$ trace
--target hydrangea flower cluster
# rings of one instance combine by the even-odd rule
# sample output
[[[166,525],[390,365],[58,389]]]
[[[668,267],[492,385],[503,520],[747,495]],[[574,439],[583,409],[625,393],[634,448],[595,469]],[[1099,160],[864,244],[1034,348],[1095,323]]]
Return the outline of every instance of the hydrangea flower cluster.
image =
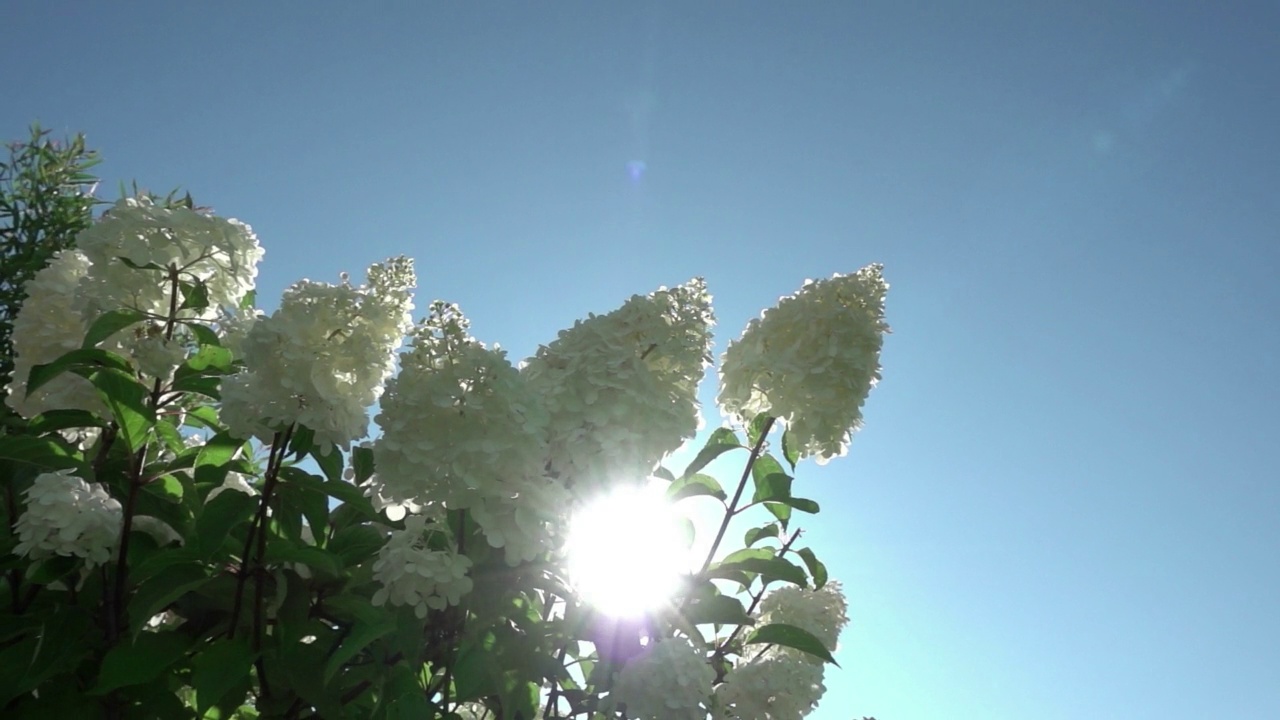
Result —
[[[625,706],[626,717],[636,720],[704,720],[708,714],[715,673],[701,652],[683,638],[664,640],[648,647],[639,655],[631,659],[617,675],[608,702],[610,707]]]
[[[71,470],[40,474],[26,492],[27,506],[15,526],[19,541],[13,553],[36,560],[56,555],[83,558],[89,567],[107,563],[118,544],[122,530],[123,516],[121,504],[110,496],[101,484],[90,484],[71,474]]]
[[[244,296],[252,290],[263,251],[249,226],[234,219],[224,219],[187,208],[159,206],[147,197],[123,198],[98,221],[77,236],[76,246],[95,267],[83,284],[82,304],[90,316],[124,307],[160,316],[168,315],[171,289],[167,277],[159,270],[137,270],[150,266],[176,268],[182,281],[203,283],[210,303],[207,308],[182,310],[183,317],[208,321],[218,319],[220,307],[237,307]],[[139,281],[148,276],[155,281]]]
[[[809,281],[796,294],[782,298],[776,306],[749,322],[740,340],[729,343],[720,367],[721,388],[718,399],[722,412],[747,425],[758,414],[767,413],[785,421],[790,439],[803,457],[817,456],[819,463],[844,455],[862,420],[861,407],[880,377],[879,358],[884,336],[889,330],[884,313],[884,301],[888,286],[883,277],[881,264],[870,265],[851,275],[836,275],[829,280]]]
[[[420,515],[406,517],[404,530],[392,531],[389,541],[379,550],[373,569],[374,579],[381,585],[372,598],[373,605],[413,606],[419,619],[425,617],[430,609],[442,609],[448,605],[457,605],[463,595],[471,591],[474,584],[468,575],[471,565],[470,559],[451,550],[433,550],[428,547],[427,517]]]
[[[254,323],[242,345],[246,369],[224,380],[222,418],[236,436],[270,441],[275,431],[294,422],[314,430],[316,443],[323,447],[339,446],[347,450],[351,442],[367,435],[367,410],[380,396],[383,384],[394,368],[395,354],[411,324],[412,290],[416,282],[411,259],[401,256],[369,267],[367,285],[353,287],[345,276],[339,286],[303,280],[287,289],[277,312]]]
[[[105,407],[88,380],[72,373],[65,373],[53,379],[28,396],[27,389],[29,373],[33,367],[52,362],[66,353],[81,347],[87,330],[86,322],[75,307],[79,284],[89,271],[90,262],[81,252],[65,250],[56,254],[47,266],[36,273],[26,285],[27,298],[21,307],[13,324],[12,341],[15,352],[13,378],[8,389],[7,404],[22,416],[31,417],[51,409],[77,409],[100,412]]]
[[[791,586],[781,587],[769,593],[761,604],[759,612],[759,624],[781,623],[795,626],[807,631],[819,639],[828,650],[835,651],[840,633],[848,623],[847,604],[840,583],[832,581],[817,590]],[[820,665],[820,660],[807,654],[803,656]],[[771,652],[777,651],[796,652],[788,649],[775,647]]]
[[[738,665],[729,671],[722,682],[715,690],[717,717],[738,720],[799,720],[812,711],[825,692],[823,682],[824,668],[819,664],[808,662],[796,655],[771,655]]]
[[[731,669],[716,690],[717,711],[720,717],[741,720],[797,720],[807,715],[826,692],[823,684],[824,666],[820,659],[795,649],[773,645],[760,655]],[[791,586],[778,588],[764,598],[756,617],[758,625],[781,623],[795,626],[814,634],[830,652],[835,650],[840,633],[847,624],[847,602],[838,582],[830,582],[815,590]]]
[[[550,412],[550,470],[580,492],[647,477],[657,462],[697,432],[701,423],[696,394],[697,384],[709,363],[713,317],[705,282],[698,278],[671,290],[663,288],[646,296],[634,295],[618,310],[579,321],[526,362],[521,372]]]
[[[185,358],[188,344],[179,337],[166,337],[162,322],[170,313],[173,285],[168,270],[176,272],[181,282],[203,284],[207,292],[208,308],[178,308],[178,319],[210,321],[224,317],[252,289],[263,252],[250,227],[236,220],[220,218],[184,208],[164,208],[147,198],[125,198],[76,237],[76,249],[61,252],[26,285],[28,293],[14,326],[15,369],[7,403],[27,418],[51,409],[102,410],[102,406],[89,382],[71,374],[60,376],[27,398],[26,387],[31,367],[53,361],[70,350],[79,348],[89,327],[102,313],[131,308],[153,319],[129,327],[100,342],[98,346],[127,357],[148,377],[167,378]]]
[[[455,306],[439,302],[432,305],[431,314],[412,332],[412,349],[401,357],[401,372],[388,383],[377,420],[383,432],[374,444],[377,496],[384,501],[450,509],[470,509],[492,546],[505,548],[507,560],[513,564],[536,557],[550,541],[547,523],[562,512],[566,497],[561,485],[543,476],[548,418],[544,409],[500,348],[489,349],[466,333],[470,324]]]

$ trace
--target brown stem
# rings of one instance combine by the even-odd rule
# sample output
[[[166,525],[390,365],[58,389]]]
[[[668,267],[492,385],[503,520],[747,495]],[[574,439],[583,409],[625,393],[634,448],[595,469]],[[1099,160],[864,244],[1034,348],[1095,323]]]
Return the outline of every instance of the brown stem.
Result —
[[[109,611],[116,619],[109,627],[110,637],[109,642],[113,644],[119,635],[119,630],[126,629],[127,621],[124,615],[128,566],[128,553],[134,515],[139,491],[143,483],[141,477],[147,449],[146,443],[134,455],[129,480],[129,490],[123,510],[123,521],[116,568],[113,601],[114,607]]]
[[[241,554],[241,562],[227,637],[233,638],[242,611],[244,587],[250,574],[256,572],[254,559],[255,543],[259,535],[266,535],[266,518],[270,501],[276,485],[280,467],[287,452],[287,448],[295,427],[291,424],[285,431],[276,433],[268,459],[263,490],[258,510],[247,532],[244,548]],[[265,536],[257,545],[258,555],[256,565],[260,565],[265,551]],[[261,638],[257,636],[260,626],[255,620],[255,649]],[[255,602],[255,615],[261,611]],[[257,582],[260,589],[261,578]]]

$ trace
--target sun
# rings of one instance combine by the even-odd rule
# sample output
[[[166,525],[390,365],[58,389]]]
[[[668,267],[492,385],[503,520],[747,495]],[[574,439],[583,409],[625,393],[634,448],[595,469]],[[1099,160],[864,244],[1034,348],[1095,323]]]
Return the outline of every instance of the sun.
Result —
[[[623,487],[579,507],[572,520],[566,547],[570,580],[585,601],[604,614],[616,617],[635,617],[657,609],[670,600],[680,586],[681,577],[689,570],[690,558],[683,521],[659,490],[643,487]]]

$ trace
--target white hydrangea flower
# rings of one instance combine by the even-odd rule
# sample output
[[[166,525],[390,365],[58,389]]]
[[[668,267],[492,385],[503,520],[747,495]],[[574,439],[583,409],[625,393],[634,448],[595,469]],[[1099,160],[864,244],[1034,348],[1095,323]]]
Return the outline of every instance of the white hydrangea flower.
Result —
[[[760,605],[758,625],[781,623],[796,626],[813,634],[830,651],[835,651],[840,633],[848,623],[847,602],[839,582],[831,581],[817,590],[792,586],[781,587],[769,593]],[[803,655],[812,662],[821,664],[821,659],[794,650],[774,647],[774,649]]]
[[[150,377],[160,379],[166,382],[170,380],[175,370],[185,361],[187,349],[185,343],[178,339],[166,339],[158,327],[153,325],[146,332],[136,334],[130,348],[135,364],[140,372]]]
[[[470,504],[471,515],[483,532],[487,541],[492,547],[504,549],[506,563],[512,566],[533,560],[555,547],[558,541],[557,529],[564,525],[562,519],[570,502],[569,492],[559,480],[545,477],[530,477],[505,483],[491,493],[474,498]]]
[[[811,712],[826,691],[823,683],[824,665],[807,662],[793,655],[770,655],[750,662],[745,662],[730,670],[715,691],[717,717],[735,720],[799,720]]]
[[[88,327],[75,307],[79,283],[89,271],[90,261],[77,250],[65,250],[56,254],[47,266],[36,273],[25,287],[27,295],[14,321],[11,338],[15,354],[12,380],[8,389],[7,404],[22,416],[29,418],[52,409],[77,409],[100,412],[106,409],[89,381],[73,373],[64,373],[27,396],[27,385],[30,371],[35,366],[52,362],[68,352],[81,347]]]
[[[817,456],[819,464],[846,453],[853,434],[861,425],[863,402],[880,378],[879,358],[884,336],[889,330],[884,318],[884,301],[888,286],[882,275],[882,265],[872,264],[851,275],[836,275],[829,280],[809,281],[794,295],[782,298],[776,306],[749,322],[741,338],[729,344],[721,362],[719,403],[723,413],[746,425],[758,414],[767,413],[783,420],[801,457]]]
[[[122,199],[102,217],[77,236],[76,245],[95,266],[82,285],[82,300],[88,317],[124,307],[163,316],[169,312],[171,286],[166,274],[157,270],[137,270],[124,263],[124,259],[140,267],[152,264],[165,268],[176,267],[183,281],[205,283],[210,307],[200,310],[189,309],[182,312],[184,318],[215,320],[221,307],[237,307],[244,296],[253,288],[263,251],[249,226],[234,219],[226,219],[185,208],[166,208],[143,196]]]
[[[252,328],[265,314],[255,308],[238,308],[228,309],[224,308],[217,322],[220,341],[223,347],[230,351],[236,359],[242,358],[244,342]]]
[[[413,501],[400,501],[385,494],[383,485],[378,481],[378,474],[374,473],[363,486],[363,495],[369,499],[373,509],[377,512],[385,512],[389,520],[396,522],[411,514],[437,514],[441,509],[438,505],[434,505],[429,508]],[[355,475],[353,468],[347,468],[344,472],[344,478],[353,482]]]
[[[433,550],[428,548],[427,518],[423,516],[410,516],[405,519],[405,530],[392,531],[389,541],[380,549],[373,568],[374,579],[381,585],[372,598],[373,605],[413,606],[419,618],[425,617],[430,609],[442,609],[449,605],[457,605],[463,595],[471,591],[473,583],[468,574],[471,566],[470,559],[451,550]]]
[[[708,365],[713,317],[705,284],[700,278],[669,290],[664,288],[646,296],[634,295],[620,309],[576,323],[525,363],[521,371],[551,414],[549,469],[579,491],[604,488],[619,482],[638,481],[648,476],[656,463],[696,433],[702,423],[697,400],[697,385]]]
[[[498,715],[491,711],[482,704],[477,702],[467,702],[459,704],[453,712],[463,720],[497,720]],[[543,716],[543,708],[539,706],[534,716],[527,720],[542,720]]]
[[[235,307],[253,286],[262,250],[248,225],[182,208],[166,209],[145,198],[126,198],[76,237],[76,250],[60,252],[27,286],[28,294],[14,327],[15,373],[7,402],[27,418],[49,409],[83,409],[101,413],[105,410],[88,380],[66,373],[25,399],[29,370],[80,347],[91,324],[104,313],[129,308],[151,315],[153,319],[133,325],[98,343],[100,348],[117,353],[134,362],[142,374],[166,380],[187,355],[186,329],[177,325],[174,337],[166,338],[163,319],[169,315],[172,284],[165,271],[137,268],[151,264],[177,268],[181,281],[205,283],[210,306],[204,309],[177,309],[178,319],[212,321],[224,312],[223,307]]]
[[[626,717],[636,720],[703,720],[707,717],[715,674],[701,652],[683,638],[664,640],[648,647],[640,654],[629,660],[617,675],[607,703],[610,708],[625,706]]]
[[[101,427],[83,427],[81,428],[70,428],[57,431],[58,433],[66,442],[82,451],[86,451],[97,442],[101,434]]]
[[[27,500],[26,508],[15,524],[19,542],[14,550],[14,554],[37,560],[57,555],[84,558],[88,567],[107,563],[118,544],[122,530],[123,514],[121,504],[110,496],[102,485],[95,483],[91,485],[71,474],[71,470],[40,474],[26,492]]]
[[[259,493],[250,482],[249,476],[235,471],[228,471],[226,476],[222,485],[211,490],[205,501],[207,503],[223,492],[228,491],[237,491],[251,496],[255,496]]]
[[[367,285],[355,287],[344,276],[342,285],[332,285],[304,280],[288,288],[276,313],[256,321],[242,345],[246,369],[224,380],[222,418],[233,433],[269,442],[276,429],[296,422],[313,430],[318,445],[348,448],[351,442],[367,435],[367,410],[380,396],[383,384],[394,368],[395,354],[411,324],[411,290],[416,282],[410,258],[400,257],[369,267]]]
[[[455,306],[436,302],[429,317],[412,331],[412,349],[400,357],[401,372],[388,383],[377,420],[382,432],[373,447],[380,493],[389,498],[423,504],[442,503],[455,510],[470,506],[476,497],[502,492],[503,484],[541,471],[546,452],[544,437],[549,419],[522,378],[500,349],[489,349],[467,334],[468,323]]]

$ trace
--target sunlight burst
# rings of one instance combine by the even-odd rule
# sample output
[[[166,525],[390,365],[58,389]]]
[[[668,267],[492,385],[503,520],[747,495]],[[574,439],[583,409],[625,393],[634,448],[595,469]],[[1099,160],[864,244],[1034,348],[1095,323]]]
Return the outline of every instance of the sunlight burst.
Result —
[[[685,524],[658,490],[625,486],[584,506],[576,514],[571,524],[567,548],[570,578],[585,600],[601,612],[616,617],[634,617],[658,608],[672,597],[679,587],[681,575],[690,569]]]

